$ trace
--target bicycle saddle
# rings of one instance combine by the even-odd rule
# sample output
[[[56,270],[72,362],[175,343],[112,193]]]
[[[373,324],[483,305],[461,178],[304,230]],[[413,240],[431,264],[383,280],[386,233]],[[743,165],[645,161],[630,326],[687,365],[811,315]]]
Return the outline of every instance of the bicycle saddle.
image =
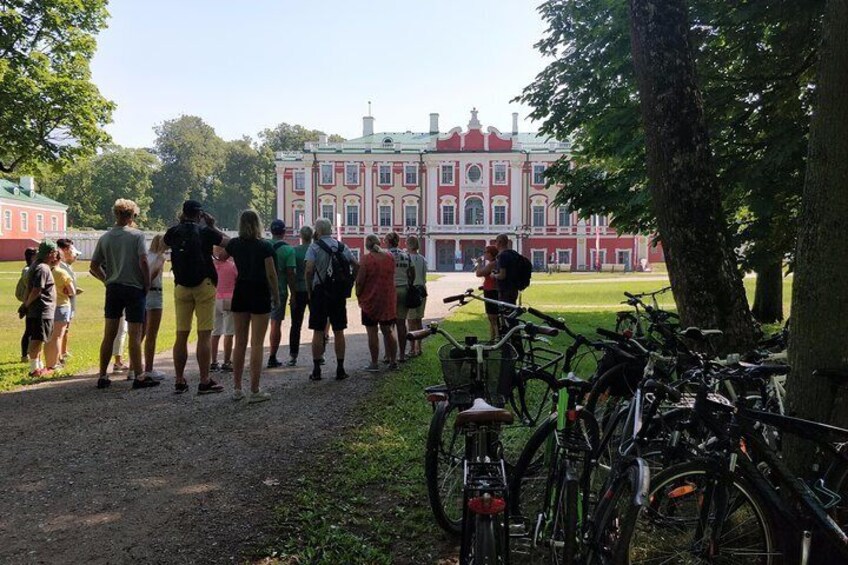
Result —
[[[501,423],[509,425],[513,423],[513,417],[512,413],[504,409],[493,407],[481,398],[475,399],[472,407],[459,413],[456,418],[455,427],[461,427],[467,424],[482,424]]]

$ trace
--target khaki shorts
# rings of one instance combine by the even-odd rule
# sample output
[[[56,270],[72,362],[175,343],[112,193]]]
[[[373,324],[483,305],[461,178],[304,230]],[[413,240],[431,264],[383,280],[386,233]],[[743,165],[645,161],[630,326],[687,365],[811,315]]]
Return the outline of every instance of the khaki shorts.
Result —
[[[420,320],[424,318],[424,316],[426,305],[427,297],[423,297],[421,305],[417,308],[408,310],[407,315],[407,320]]]
[[[192,316],[197,315],[197,331],[211,331],[213,327],[216,295],[216,287],[208,277],[200,284],[194,287],[187,287],[176,284],[174,292],[174,300],[176,315],[176,332],[190,332],[192,327]]]
[[[406,305],[406,297],[408,292],[408,288],[407,284],[402,286],[396,286],[396,293],[397,299],[396,306],[397,320],[406,320],[408,313],[409,309]]]

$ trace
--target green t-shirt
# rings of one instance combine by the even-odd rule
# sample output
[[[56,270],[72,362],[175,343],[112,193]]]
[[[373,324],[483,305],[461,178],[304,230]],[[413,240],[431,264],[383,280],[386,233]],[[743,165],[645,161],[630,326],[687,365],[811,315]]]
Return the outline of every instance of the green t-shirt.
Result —
[[[287,272],[287,268],[296,268],[295,248],[280,240],[272,241],[274,249],[275,262],[277,270],[281,304],[285,304],[285,300],[288,295]]]
[[[311,244],[301,244],[294,247],[294,251],[296,267],[295,276],[295,287],[298,292],[307,292],[307,290],[305,275],[305,259],[307,251]]]

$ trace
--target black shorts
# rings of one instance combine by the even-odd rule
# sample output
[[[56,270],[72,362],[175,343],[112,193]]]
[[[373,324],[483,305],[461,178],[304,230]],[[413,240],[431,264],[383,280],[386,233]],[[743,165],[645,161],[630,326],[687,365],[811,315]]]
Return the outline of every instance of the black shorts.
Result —
[[[267,282],[237,281],[234,288],[231,305],[231,311],[236,313],[267,314],[271,313],[271,300]]]
[[[26,332],[30,341],[35,341],[48,342],[52,334],[54,322],[53,319],[33,318],[26,318]]]
[[[393,324],[397,321],[395,319],[378,321],[372,318],[365,313],[365,311],[361,311],[361,321],[364,327],[373,327],[377,326],[381,324]]]
[[[317,331],[323,331],[326,327],[328,321],[334,331],[340,331],[346,329],[347,325],[346,298],[342,296],[329,296],[324,293],[319,285],[314,287],[309,305],[310,311],[308,328],[312,330]]]
[[[143,323],[145,316],[146,295],[143,289],[116,283],[106,285],[106,292],[104,313],[106,319],[118,319],[124,316],[127,323]]]
[[[485,311],[487,315],[496,315],[500,312],[498,306],[489,303],[485,303]],[[498,300],[498,290],[484,290],[483,294],[485,298],[493,300]]]

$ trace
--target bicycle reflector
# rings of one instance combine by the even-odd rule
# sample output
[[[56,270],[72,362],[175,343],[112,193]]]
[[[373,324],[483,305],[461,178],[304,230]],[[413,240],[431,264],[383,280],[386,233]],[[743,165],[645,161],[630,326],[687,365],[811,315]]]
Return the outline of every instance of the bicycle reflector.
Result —
[[[622,334],[625,338],[630,339],[633,337],[633,331],[630,329],[625,329],[622,333]]]
[[[504,512],[506,505],[505,499],[501,497],[494,497],[489,494],[485,494],[481,496],[469,499],[468,504],[469,510],[476,514],[483,515],[494,515]]]

